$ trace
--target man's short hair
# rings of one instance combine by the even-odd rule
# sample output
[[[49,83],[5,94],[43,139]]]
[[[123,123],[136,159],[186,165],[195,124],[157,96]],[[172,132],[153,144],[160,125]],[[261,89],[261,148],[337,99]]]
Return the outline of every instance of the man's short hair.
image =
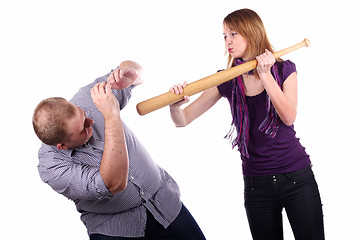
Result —
[[[72,118],[75,114],[75,109],[73,105],[65,99],[60,97],[53,97],[44,100],[40,102],[36,108],[35,108],[32,121],[34,130],[39,139],[44,143],[48,145],[56,145],[68,141],[69,137],[66,131],[65,126],[65,120]]]

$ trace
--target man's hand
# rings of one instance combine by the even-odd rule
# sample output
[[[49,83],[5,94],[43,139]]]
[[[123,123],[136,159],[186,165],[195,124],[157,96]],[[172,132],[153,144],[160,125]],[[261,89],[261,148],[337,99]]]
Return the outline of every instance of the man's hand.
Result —
[[[124,89],[134,84],[134,82],[138,79],[139,75],[136,69],[135,69],[131,67],[119,67],[110,74],[107,80],[109,84],[110,84],[112,89]]]
[[[91,96],[94,103],[97,108],[103,115],[105,119],[114,116],[119,116],[120,112],[119,102],[118,101],[112,92],[110,84],[106,84],[106,82],[102,82],[97,84],[92,88],[91,92]]]

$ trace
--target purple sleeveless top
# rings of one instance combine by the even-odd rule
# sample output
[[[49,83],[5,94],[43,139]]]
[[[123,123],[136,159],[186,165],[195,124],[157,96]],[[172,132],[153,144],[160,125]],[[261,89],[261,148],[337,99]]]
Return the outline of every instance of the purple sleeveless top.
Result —
[[[273,139],[259,130],[259,127],[265,118],[267,113],[266,106],[266,90],[255,96],[246,96],[246,103],[248,107],[249,117],[249,139],[248,146],[249,158],[243,157],[242,155],[243,165],[243,174],[246,176],[259,176],[296,171],[307,167],[311,164],[309,156],[306,152],[304,147],[300,143],[299,138],[296,137],[296,133],[293,126],[287,126],[282,122],[276,135]],[[277,67],[281,84],[282,85],[289,75],[296,71],[296,67],[294,63],[288,60],[283,62],[276,62]],[[218,90],[222,96],[227,98],[230,104],[232,95],[232,84],[230,80],[218,86]]]

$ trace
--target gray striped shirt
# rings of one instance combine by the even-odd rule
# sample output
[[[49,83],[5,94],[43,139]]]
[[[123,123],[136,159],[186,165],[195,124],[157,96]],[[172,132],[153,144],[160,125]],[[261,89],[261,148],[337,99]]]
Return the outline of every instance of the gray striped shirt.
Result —
[[[86,144],[75,149],[59,150],[55,147],[43,144],[39,151],[39,162],[38,169],[42,181],[48,184],[57,192],[74,201],[77,209],[81,214],[81,219],[85,225],[89,234],[96,233],[113,236],[132,237],[141,237],[145,235],[146,219],[146,209],[150,211],[157,221],[166,228],[177,216],[181,208],[180,194],[178,186],[165,170],[156,165],[144,147],[125,123],[123,123],[129,158],[129,171],[127,188],[118,194],[112,195],[105,185],[99,171],[104,147],[104,120],[102,115],[93,104],[90,93],[91,88],[98,82],[107,80],[108,74],[97,79],[92,83],[82,88],[70,101],[79,106],[86,112],[88,117],[94,120],[93,135]],[[120,104],[121,109],[125,107],[131,95],[132,87],[122,90],[112,90]]]

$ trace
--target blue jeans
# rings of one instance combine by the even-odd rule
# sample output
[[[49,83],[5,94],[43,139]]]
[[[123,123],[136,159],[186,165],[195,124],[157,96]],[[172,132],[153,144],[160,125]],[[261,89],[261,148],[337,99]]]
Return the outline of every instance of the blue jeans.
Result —
[[[141,240],[165,240],[169,239],[174,240],[206,240],[201,230],[195,220],[185,206],[183,205],[181,210],[179,214],[176,219],[172,222],[168,228],[166,229],[160,224],[156,221],[150,212],[147,212],[147,221],[145,233],[145,237],[139,238],[114,237],[97,234],[90,234],[90,240],[135,240],[133,239]]]
[[[317,184],[310,166],[306,168],[295,172],[280,174],[275,174],[268,176],[244,176],[244,190],[245,206],[252,236],[254,240],[283,240],[282,210],[285,209],[296,240],[324,240],[324,232],[322,205]]]

